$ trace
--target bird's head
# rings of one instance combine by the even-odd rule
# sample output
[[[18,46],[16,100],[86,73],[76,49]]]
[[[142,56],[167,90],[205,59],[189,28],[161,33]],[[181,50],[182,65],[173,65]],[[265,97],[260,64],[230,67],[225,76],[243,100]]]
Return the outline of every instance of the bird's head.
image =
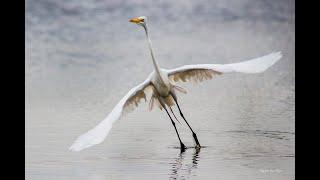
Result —
[[[131,21],[128,21],[142,26],[145,27],[147,18],[144,16],[138,16],[140,17],[136,17],[129,20]]]

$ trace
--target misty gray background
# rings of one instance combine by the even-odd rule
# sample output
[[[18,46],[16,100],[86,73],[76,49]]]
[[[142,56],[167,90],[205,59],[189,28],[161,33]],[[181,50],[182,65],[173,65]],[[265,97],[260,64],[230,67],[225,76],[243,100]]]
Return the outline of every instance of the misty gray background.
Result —
[[[282,179],[294,179],[294,143],[295,77],[295,6],[293,0],[257,0],[143,1],[111,0],[107,1],[69,0],[26,0],[25,62],[26,98],[26,167],[25,171],[26,179],[95,179]],[[69,147],[75,139],[101,121],[128,90],[144,80],[153,68],[142,28],[128,22],[129,18],[144,15],[148,17],[148,23],[156,57],[161,67],[172,68],[187,64],[239,62],[264,55],[274,51],[282,51],[283,57],[279,62],[262,74],[227,74],[195,86],[191,84],[179,84],[188,90],[188,94],[179,96],[181,107],[187,119],[197,134],[200,142],[204,147],[198,153],[189,148],[184,154],[179,154],[178,141],[170,121],[165,113],[157,109],[149,113],[147,104],[140,105],[138,109],[115,123],[110,134],[102,144],[77,153],[68,151]],[[192,137],[186,125],[177,125],[186,146],[193,146]]]

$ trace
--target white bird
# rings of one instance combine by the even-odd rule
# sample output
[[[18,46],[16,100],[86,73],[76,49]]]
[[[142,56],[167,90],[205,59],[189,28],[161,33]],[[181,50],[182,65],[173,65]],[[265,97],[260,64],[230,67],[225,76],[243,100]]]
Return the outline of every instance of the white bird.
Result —
[[[212,79],[215,75],[220,75],[224,73],[238,72],[243,73],[259,73],[264,71],[277,62],[282,57],[281,52],[272,53],[261,57],[237,63],[229,64],[207,64],[187,65],[174,69],[166,69],[160,68],[154,56],[147,26],[147,19],[144,15],[136,18],[131,19],[130,22],[137,24],[143,27],[145,31],[149,49],[151,54],[151,57],[154,68],[154,70],[143,83],[140,84],[133,88],[122,98],[105,119],[96,126],[84,134],[78,137],[69,149],[73,151],[79,151],[100,143],[105,139],[112,127],[112,124],[127,113],[130,112],[136,108],[142,99],[146,100],[149,99],[149,109],[151,110],[155,103],[161,110],[164,109],[168,115],[174,127],[180,143],[181,150],[185,150],[185,146],[182,142],[173,120],[168,111],[168,107],[172,112],[171,106],[176,104],[179,110],[181,116],[187,124],[191,131],[196,144],[195,148],[201,148],[200,144],[196,135],[182,113],[177,100],[176,91],[187,93],[184,89],[176,85],[176,82],[184,82],[191,81],[200,82],[204,80]],[[176,116],[173,114],[176,120],[177,120]]]

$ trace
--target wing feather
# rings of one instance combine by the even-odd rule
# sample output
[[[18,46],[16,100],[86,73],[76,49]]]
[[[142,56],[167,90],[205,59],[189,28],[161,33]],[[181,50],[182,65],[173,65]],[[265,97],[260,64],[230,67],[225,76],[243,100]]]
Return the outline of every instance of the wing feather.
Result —
[[[172,75],[173,74],[169,75],[169,79],[176,82],[184,82],[191,81],[196,83],[199,82],[203,82],[201,81],[212,79],[214,76],[219,75],[222,73],[220,72],[209,69],[193,67],[194,68],[185,69],[182,71],[176,72]]]
[[[83,135],[79,136],[69,149],[73,151],[79,151],[97,144],[101,143],[105,138],[108,134],[111,128],[113,123],[121,117],[128,113],[132,111],[138,106],[142,99],[146,99],[147,96],[151,96],[150,93],[152,93],[153,86],[149,78],[144,82],[133,88],[122,98],[107,117],[96,126]]]
[[[276,52],[278,53],[273,53],[257,58],[237,63],[227,64],[205,64],[191,65],[187,65],[171,70],[167,70],[169,77],[170,81],[181,82],[185,82],[189,81],[196,82],[202,82],[203,80],[207,80],[211,79],[217,75],[225,73],[237,72],[246,73],[259,73],[264,71],[275,63],[282,57],[281,52]]]

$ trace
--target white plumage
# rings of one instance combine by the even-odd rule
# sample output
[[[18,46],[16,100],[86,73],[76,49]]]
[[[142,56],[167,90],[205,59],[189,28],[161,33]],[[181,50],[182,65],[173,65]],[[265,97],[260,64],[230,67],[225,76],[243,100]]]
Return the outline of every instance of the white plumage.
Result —
[[[257,58],[242,62],[229,64],[205,64],[189,65],[185,65],[181,67],[174,69],[168,70],[166,71],[170,74],[168,75],[175,74],[180,72],[184,72],[191,69],[202,69],[213,70],[222,73],[240,72],[241,73],[259,73],[264,71],[275,63],[282,57],[281,52],[275,52],[277,53],[273,53]]]
[[[160,68],[154,58],[152,49],[145,22],[146,18],[144,17],[138,17],[141,19],[135,19],[130,22],[141,23],[141,25],[145,27],[147,37],[149,41],[149,47],[155,69],[144,82],[133,88],[124,96],[103,121],[83,135],[79,136],[69,149],[73,151],[78,151],[100,143],[104,140],[110,131],[114,122],[119,119],[128,112],[132,111],[144,98],[146,102],[147,97],[151,97],[150,108],[151,110],[155,101],[161,110],[164,104],[169,107],[173,105],[173,98],[170,94],[174,94],[175,89],[183,92],[184,90],[176,86],[175,83],[181,81],[185,82],[193,80],[197,82],[210,79],[217,75],[234,72],[247,73],[259,73],[264,71],[274,64],[282,57],[281,52],[271,53],[271,54],[254,59],[242,62],[229,64],[207,64],[187,65],[174,69],[169,70]]]

